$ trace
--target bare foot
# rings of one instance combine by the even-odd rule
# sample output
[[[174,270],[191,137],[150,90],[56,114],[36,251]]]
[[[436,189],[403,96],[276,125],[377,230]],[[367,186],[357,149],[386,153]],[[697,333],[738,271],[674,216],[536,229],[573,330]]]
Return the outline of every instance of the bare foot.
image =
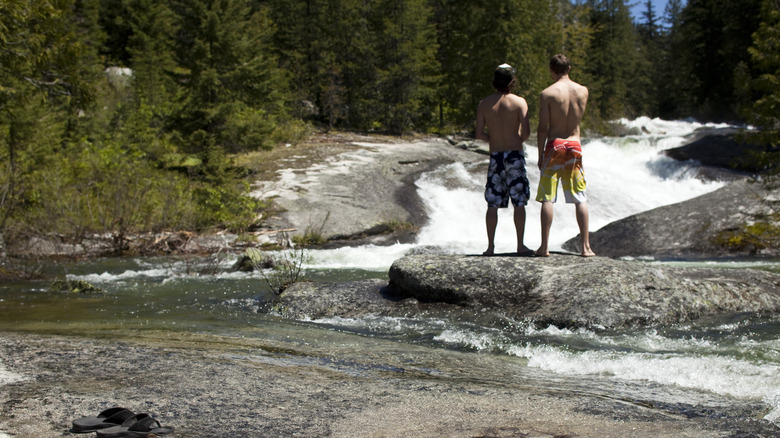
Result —
[[[534,251],[524,245],[520,247],[519,247],[516,253],[520,256],[530,256],[534,254]]]
[[[492,256],[494,253],[494,248],[491,244],[491,246],[489,246],[487,250],[484,252],[483,253],[484,256]]]
[[[549,251],[545,249],[539,248],[534,253],[535,256],[540,257],[549,257],[550,255]]]
[[[591,250],[587,250],[589,251],[583,251],[581,254],[582,257],[594,257],[597,255]]]

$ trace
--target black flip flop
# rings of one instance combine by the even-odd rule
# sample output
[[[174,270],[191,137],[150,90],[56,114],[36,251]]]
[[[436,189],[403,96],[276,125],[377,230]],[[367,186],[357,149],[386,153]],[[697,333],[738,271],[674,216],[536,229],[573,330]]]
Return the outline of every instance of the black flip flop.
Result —
[[[126,420],[136,415],[131,411],[122,407],[112,407],[101,412],[96,416],[88,416],[73,420],[71,432],[76,433],[85,433],[94,432],[98,430],[120,425]]]
[[[124,421],[122,425],[96,431],[98,437],[123,437],[138,438],[171,434],[175,431],[173,427],[162,427],[159,422],[148,414],[142,413],[135,416]]]

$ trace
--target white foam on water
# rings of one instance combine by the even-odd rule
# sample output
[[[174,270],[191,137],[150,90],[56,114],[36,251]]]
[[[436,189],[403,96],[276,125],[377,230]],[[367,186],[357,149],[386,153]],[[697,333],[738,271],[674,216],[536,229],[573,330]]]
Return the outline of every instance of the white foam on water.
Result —
[[[400,334],[411,332],[422,333],[434,330],[438,331],[446,327],[447,322],[443,320],[421,320],[418,318],[394,317],[386,316],[373,316],[369,315],[356,318],[334,317],[320,318],[311,321],[317,324],[345,327],[373,333]]]
[[[526,359],[529,366],[565,376],[591,376],[630,381],[641,381],[709,392],[741,399],[761,401],[770,408],[764,419],[775,422],[780,418],[780,366],[776,360],[747,359],[730,356],[730,348],[711,341],[690,337],[679,339],[665,337],[652,329],[635,335],[626,334],[613,337],[599,335],[587,329],[569,330],[551,326],[544,329],[535,329],[529,326],[525,330],[525,335],[535,337],[537,341],[512,341],[504,334],[498,331],[475,332],[453,328],[444,330],[433,339],[439,342],[478,351],[499,352]],[[750,352],[777,354],[780,339],[759,342],[742,338],[735,345],[748,356],[756,356]],[[586,341],[592,348],[580,350],[538,341],[546,338],[555,339],[559,343],[568,337],[575,344],[579,341]]]
[[[652,119],[645,116],[631,120],[623,118],[615,122],[630,128],[636,128],[641,131],[645,131],[647,135],[678,136],[684,136],[698,129],[705,128],[727,128],[731,126],[727,124],[711,123],[700,123],[692,119],[682,121],[678,120],[670,121],[657,118]]]
[[[667,132],[617,138],[611,137],[583,140],[583,150],[590,217],[590,231],[594,231],[614,221],[661,206],[680,202],[712,191],[724,185],[720,182],[705,182],[694,177],[699,164],[691,162],[679,162],[663,155],[661,151],[685,144],[684,136],[703,126],[694,122],[669,122],[656,119],[638,122],[650,126],[651,132]],[[418,234],[418,244],[441,246],[454,253],[481,253],[486,247],[487,242],[485,226],[484,175],[471,173],[460,162],[422,176],[417,183],[418,191],[428,210],[429,224]],[[532,249],[540,244],[540,204],[533,199],[538,185],[537,147],[527,144],[526,149],[528,175],[532,199],[526,207],[525,245]],[[554,220],[550,238],[552,249],[560,249],[561,245],[579,233],[573,206],[564,203],[561,192],[558,201],[554,206]],[[500,210],[496,242],[496,252],[513,252],[517,249],[511,207]]]
[[[344,247],[328,250],[319,250],[315,249],[307,250],[304,255],[307,260],[305,264],[306,268],[317,269],[361,269],[371,271],[386,271],[393,262],[402,257],[417,245],[399,243],[394,245],[386,246],[369,245],[358,247]]]
[[[528,345],[512,347],[508,353],[528,359],[528,365],[567,376],[586,375],[599,375],[622,380],[645,381],[666,385],[674,385],[685,388],[709,391],[718,394],[737,398],[763,401],[771,408],[766,418],[774,422],[780,413],[780,369],[779,365],[763,362],[755,362],[716,355],[668,353],[657,354],[647,353],[627,353],[594,350],[575,352],[547,345],[537,346]]]
[[[89,282],[99,283],[104,282],[112,282],[130,280],[141,278],[164,278],[172,275],[172,271],[168,268],[155,268],[157,269],[137,270],[126,270],[120,273],[113,273],[105,272],[97,274],[76,275],[68,274],[66,279],[73,280],[83,280]]]

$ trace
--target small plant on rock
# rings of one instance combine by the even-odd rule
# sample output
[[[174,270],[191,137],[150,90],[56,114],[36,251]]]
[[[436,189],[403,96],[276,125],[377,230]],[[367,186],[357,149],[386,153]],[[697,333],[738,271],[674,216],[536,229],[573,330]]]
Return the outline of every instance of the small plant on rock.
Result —
[[[278,296],[291,285],[304,280],[303,264],[309,259],[304,244],[293,247],[290,245],[286,245],[288,248],[281,251],[275,256],[270,257],[270,264],[268,258],[258,257],[250,257],[255,268],[262,276],[273,292]],[[280,241],[285,242],[289,242],[286,233],[282,233],[280,237]]]

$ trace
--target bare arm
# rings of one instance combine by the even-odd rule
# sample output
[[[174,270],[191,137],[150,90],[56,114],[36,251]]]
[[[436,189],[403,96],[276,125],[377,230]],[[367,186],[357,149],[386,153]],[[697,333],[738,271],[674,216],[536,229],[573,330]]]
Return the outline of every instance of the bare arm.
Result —
[[[476,138],[483,141],[490,142],[490,137],[485,131],[485,127],[486,123],[485,118],[482,101],[478,107],[476,121]]]
[[[540,170],[543,163],[543,157],[546,140],[549,127],[550,115],[549,106],[543,93],[540,97],[539,121],[537,131],[538,161],[538,166]]]
[[[525,99],[522,99],[521,109],[520,114],[520,121],[519,125],[520,129],[519,135],[520,139],[520,143],[523,144],[530,136],[530,124],[528,107]]]

